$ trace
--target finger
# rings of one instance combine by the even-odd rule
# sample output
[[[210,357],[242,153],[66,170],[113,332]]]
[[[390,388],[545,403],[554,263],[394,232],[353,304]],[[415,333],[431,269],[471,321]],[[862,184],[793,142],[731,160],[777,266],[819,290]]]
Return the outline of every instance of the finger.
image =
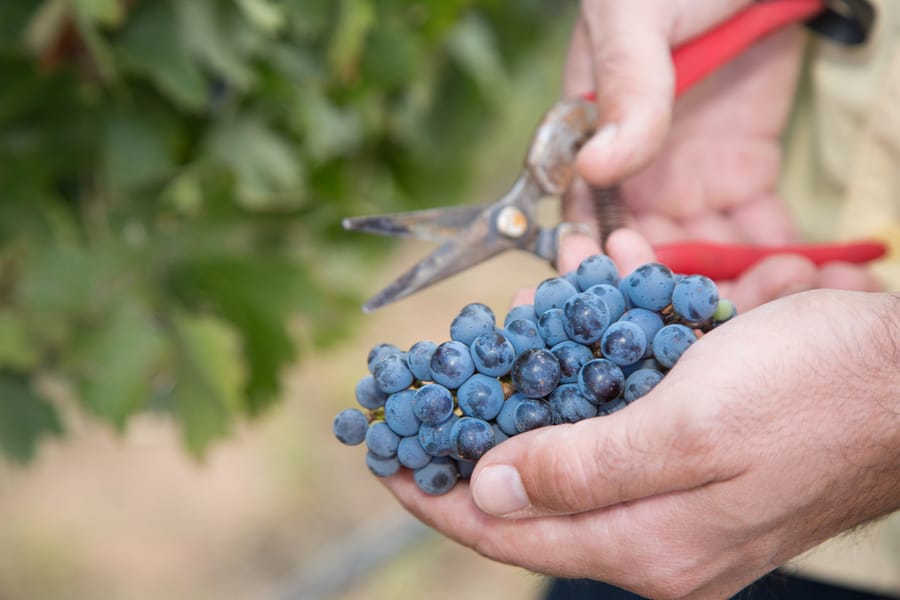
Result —
[[[535,288],[520,288],[514,295],[511,304],[513,307],[525,304],[532,304],[534,299]]]
[[[752,267],[733,283],[729,291],[729,298],[741,312],[782,296],[819,287],[819,271],[810,260],[800,256],[791,254],[782,254],[766,258]]]
[[[609,185],[642,167],[660,147],[669,127],[674,91],[674,73],[665,24],[659,13],[642,11],[638,2],[585,3],[582,13],[588,32],[599,117],[597,133],[583,146],[577,157],[576,166],[580,175],[593,185]]]
[[[560,273],[565,274],[576,270],[583,260],[588,257],[602,252],[599,246],[595,240],[587,235],[575,233],[564,236],[560,239],[558,257],[557,262]]]
[[[623,228],[611,233],[606,242],[606,250],[608,255],[616,264],[621,275],[625,275],[631,272],[643,264],[655,261],[656,256],[649,242],[643,236],[633,229]]]
[[[580,513],[664,493],[689,489],[731,477],[736,473],[712,450],[717,436],[703,402],[695,402],[696,386],[671,380],[672,373],[636,404],[611,416],[589,419],[573,424],[544,428],[514,437],[493,449],[480,459],[471,481],[473,499],[480,509],[494,516],[516,519],[526,517]]]
[[[836,288],[849,290],[868,291],[872,292],[883,291],[884,287],[875,275],[867,269],[853,264],[838,262],[823,265],[819,272],[819,286],[825,288]]]

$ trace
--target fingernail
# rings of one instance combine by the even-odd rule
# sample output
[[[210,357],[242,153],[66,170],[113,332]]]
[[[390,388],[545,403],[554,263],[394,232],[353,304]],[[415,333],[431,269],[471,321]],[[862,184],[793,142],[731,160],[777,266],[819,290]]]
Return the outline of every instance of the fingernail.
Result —
[[[519,474],[515,468],[507,465],[496,465],[488,467],[482,471],[474,483],[473,492],[473,498],[480,509],[485,512],[497,516],[504,516],[523,509],[529,506],[529,501]]]
[[[585,145],[585,149],[603,148],[609,146],[618,133],[619,127],[617,123],[612,122],[605,125],[595,133]]]

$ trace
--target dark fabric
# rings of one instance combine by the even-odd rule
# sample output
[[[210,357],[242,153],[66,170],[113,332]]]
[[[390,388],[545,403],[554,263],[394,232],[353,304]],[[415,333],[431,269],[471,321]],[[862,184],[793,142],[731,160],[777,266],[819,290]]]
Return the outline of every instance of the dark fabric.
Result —
[[[733,596],[733,600],[900,600],[895,597],[885,596],[786,574],[775,571]],[[648,600],[643,597],[604,583],[588,580],[570,580],[554,579],[548,588],[544,600]]]

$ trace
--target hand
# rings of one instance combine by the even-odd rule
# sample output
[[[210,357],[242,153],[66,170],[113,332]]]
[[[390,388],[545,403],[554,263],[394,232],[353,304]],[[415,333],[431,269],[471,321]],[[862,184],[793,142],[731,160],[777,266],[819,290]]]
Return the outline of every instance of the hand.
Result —
[[[563,92],[570,96],[596,91],[601,119],[597,134],[580,151],[577,166],[582,179],[597,186],[621,182],[632,226],[655,244],[690,239],[774,245],[799,241],[791,216],[776,191],[780,172],[780,138],[790,111],[803,43],[801,28],[792,28],[767,37],[673,103],[674,76],[671,60],[671,48],[708,29],[751,3],[747,1],[640,0],[632,2],[585,2],[571,41]],[[761,262],[732,287],[726,281],[718,284],[742,311],[786,293],[820,287],[871,290],[879,289],[874,277],[861,267],[835,263],[819,269],[806,259],[784,254]],[[593,223],[591,204],[583,186],[575,186],[564,202],[565,219]]]
[[[647,396],[611,416],[539,429],[511,438],[482,457],[469,484],[461,483],[445,496],[425,497],[406,473],[386,480],[386,484],[408,510],[444,534],[492,559],[559,576],[602,580],[653,598],[724,598],[791,558],[831,536],[900,508],[900,305],[900,297],[883,294],[820,290],[792,295],[754,309],[710,332],[688,349],[674,369]]]

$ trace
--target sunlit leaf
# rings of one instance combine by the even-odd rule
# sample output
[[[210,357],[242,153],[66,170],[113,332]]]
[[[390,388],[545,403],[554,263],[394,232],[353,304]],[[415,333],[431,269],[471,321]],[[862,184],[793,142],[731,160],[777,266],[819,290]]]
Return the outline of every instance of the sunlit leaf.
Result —
[[[304,175],[301,162],[288,141],[257,119],[248,118],[220,123],[215,129],[208,143],[210,154],[229,167],[235,175],[240,200],[247,208],[268,208],[298,206],[302,203],[301,187]]]
[[[62,433],[62,426],[53,406],[36,392],[27,377],[13,372],[0,370],[0,445],[6,455],[19,462],[26,462],[32,459],[36,452],[38,442],[42,437]]]
[[[78,389],[81,399],[92,412],[122,429],[130,416],[140,409],[149,397],[152,389],[151,376],[159,365],[164,349],[163,339],[156,325],[149,314],[139,304],[122,302],[106,320],[97,326],[81,331],[74,347],[78,368]]]
[[[304,148],[314,163],[319,163],[352,151],[362,142],[363,129],[359,113],[352,110],[341,110],[333,104],[315,86],[306,86],[299,91],[299,101],[296,108],[300,117]]]
[[[175,368],[177,382],[172,393],[175,413],[181,426],[186,446],[195,455],[201,455],[210,443],[228,433],[233,416],[239,407],[245,371],[239,347],[239,340],[233,329],[218,319],[180,314],[172,319],[170,333],[175,351]]]
[[[283,9],[278,5],[268,0],[237,0],[238,4],[250,22],[260,29],[270,34],[274,34],[280,31],[286,24],[286,18]]]
[[[370,0],[340,0],[339,12],[335,29],[331,37],[328,52],[329,63],[334,73],[344,80],[353,80],[357,75],[362,52],[364,48],[366,34],[375,24],[375,13]]]
[[[209,66],[218,75],[230,84],[241,90],[246,90],[254,83],[255,76],[250,64],[238,51],[223,20],[222,11],[210,0],[173,1],[178,24],[178,32],[182,42],[196,58]]]

